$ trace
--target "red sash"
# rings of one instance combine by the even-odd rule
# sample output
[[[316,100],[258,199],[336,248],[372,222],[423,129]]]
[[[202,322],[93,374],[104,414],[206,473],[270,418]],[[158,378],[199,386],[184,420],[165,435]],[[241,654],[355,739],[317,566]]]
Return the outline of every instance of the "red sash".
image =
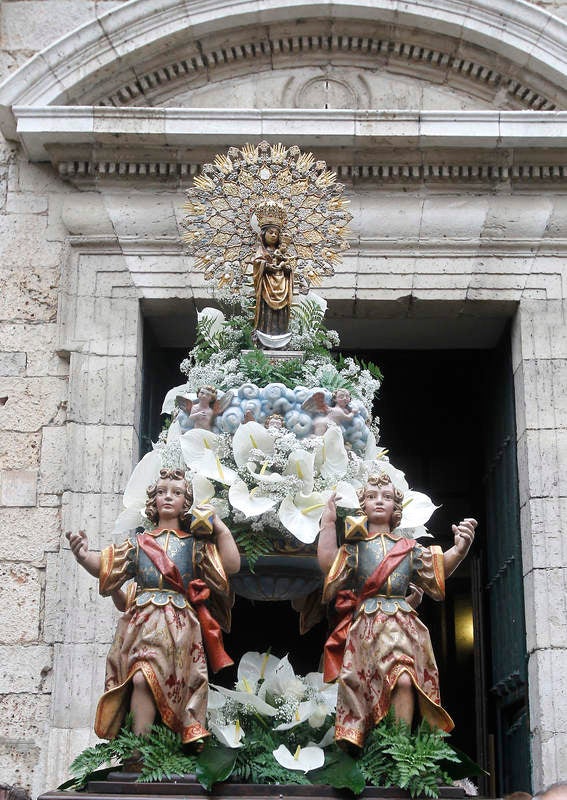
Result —
[[[140,547],[168,583],[177,591],[187,598],[195,610],[199,621],[209,664],[214,673],[234,663],[224,649],[222,632],[218,623],[212,616],[205,604],[210,595],[210,589],[202,579],[192,579],[186,591],[179,569],[152,535],[144,533],[137,536]]]
[[[416,543],[414,539],[400,538],[366,581],[359,595],[351,590],[342,590],[337,593],[335,608],[339,616],[338,623],[325,643],[324,652],[324,682],[331,682],[337,679],[342,665],[347,638],[355,613],[366,599],[376,595],[383,584],[405,557],[413,548]]]

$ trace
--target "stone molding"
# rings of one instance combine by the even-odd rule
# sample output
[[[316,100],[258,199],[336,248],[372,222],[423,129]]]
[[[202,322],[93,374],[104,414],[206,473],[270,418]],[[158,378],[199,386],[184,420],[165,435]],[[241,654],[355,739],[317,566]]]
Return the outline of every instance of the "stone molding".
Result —
[[[50,45],[7,79],[0,91],[0,127],[7,138],[16,138],[16,122],[11,110],[14,105],[43,106],[57,104],[80,104],[93,87],[113,75],[118,76],[122,86],[134,85],[139,78],[139,64],[147,64],[145,74],[150,75],[149,66],[153,58],[161,66],[164,55],[200,37],[222,33],[228,36],[237,28],[281,24],[300,19],[327,19],[339,22],[357,20],[368,25],[400,25],[426,33],[452,37],[463,43],[482,47],[563,90],[567,73],[567,23],[540,8],[518,0],[502,0],[497,4],[488,0],[371,0],[320,0],[316,4],[302,0],[245,0],[236,4],[225,0],[139,0],[119,6]],[[464,71],[478,72],[478,80],[491,79],[471,64]]]

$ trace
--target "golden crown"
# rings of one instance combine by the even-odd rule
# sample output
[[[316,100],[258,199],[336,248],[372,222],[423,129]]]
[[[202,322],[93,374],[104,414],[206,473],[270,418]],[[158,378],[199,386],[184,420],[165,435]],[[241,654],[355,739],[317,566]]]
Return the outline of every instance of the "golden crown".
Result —
[[[281,229],[286,224],[287,218],[287,213],[284,207],[280,202],[270,199],[266,199],[257,204],[254,209],[254,213],[258,222],[260,228],[270,225],[274,225]]]

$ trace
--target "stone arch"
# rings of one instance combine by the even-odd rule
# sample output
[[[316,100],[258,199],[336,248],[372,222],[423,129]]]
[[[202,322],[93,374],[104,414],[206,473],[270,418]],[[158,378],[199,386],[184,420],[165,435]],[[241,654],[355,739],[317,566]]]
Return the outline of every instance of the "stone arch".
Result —
[[[490,85],[505,76],[510,91],[521,101],[518,106],[544,110],[567,106],[567,24],[542,9],[518,0],[505,0],[496,7],[488,0],[410,0],[402,5],[390,0],[321,0],[315,4],[301,0],[290,5],[286,0],[267,0],[261,4],[251,0],[234,4],[224,0],[187,5],[183,0],[133,0],[87,24],[49,46],[6,81],[0,93],[3,127],[6,134],[16,134],[12,106],[93,105],[159,105],[162,89],[179,78],[186,81],[194,73],[208,81],[213,71],[247,62],[255,69],[259,59],[277,59],[280,46],[294,53],[307,50],[312,58],[315,51],[333,49],[361,53],[375,49],[377,57],[394,57],[430,72],[448,68],[471,83]],[[321,32],[291,30],[298,22],[320,24]],[[420,32],[418,40],[398,35],[403,30]],[[453,43],[453,52],[434,44],[439,40]],[[344,31],[358,24],[359,34],[345,35]],[[254,36],[242,37],[241,31],[254,31]],[[477,54],[484,51],[486,64]]]

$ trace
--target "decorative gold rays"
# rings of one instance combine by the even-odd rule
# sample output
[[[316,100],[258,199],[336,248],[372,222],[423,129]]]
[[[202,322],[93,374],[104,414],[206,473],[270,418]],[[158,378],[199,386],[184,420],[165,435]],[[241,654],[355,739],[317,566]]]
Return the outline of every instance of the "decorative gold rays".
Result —
[[[264,141],[255,146],[248,144],[241,148],[231,147],[226,154],[217,155],[212,164],[205,164],[188,191],[183,224],[186,231],[183,237],[190,253],[195,256],[197,268],[204,270],[206,280],[214,281],[217,287],[229,286],[235,295],[245,290],[246,270],[255,253],[259,230],[253,211],[268,199],[285,208],[286,224],[281,233],[288,244],[288,254],[295,259],[294,276],[297,290],[304,291],[312,284],[318,284],[322,277],[334,274],[334,265],[340,261],[342,252],[348,248],[349,223],[352,217],[347,210],[348,201],[341,197],[344,187],[336,181],[336,175],[310,153],[304,153],[296,146],[287,148],[280,144],[271,145]]]

